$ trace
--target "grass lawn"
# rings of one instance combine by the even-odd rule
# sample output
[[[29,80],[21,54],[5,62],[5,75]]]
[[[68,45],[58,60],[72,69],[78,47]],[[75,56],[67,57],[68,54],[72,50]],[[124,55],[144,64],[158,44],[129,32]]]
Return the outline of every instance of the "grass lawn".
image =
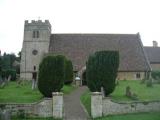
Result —
[[[118,101],[131,101],[131,99],[129,99],[129,98],[125,96],[125,91],[127,86],[130,86],[131,90],[132,93],[136,93],[138,95],[138,99],[141,101],[159,100],[160,100],[160,84],[153,84],[153,87],[147,87],[146,84],[140,84],[141,81],[133,80],[129,81],[130,80],[126,81],[119,81],[119,85],[115,87],[117,88],[115,90],[111,95],[112,99]]]
[[[68,94],[72,92],[72,91],[76,89],[76,87],[72,85],[64,85],[62,89],[62,91],[64,94]]]
[[[80,99],[82,103],[85,107],[86,108],[89,115],[91,116],[91,96],[89,90],[87,90],[80,98]]]
[[[38,88],[37,90],[32,90],[31,87],[31,82],[26,82],[25,85],[19,85],[15,82],[11,82],[6,86],[4,87],[6,88],[0,89],[0,103],[31,103],[36,102],[43,98],[43,95],[39,92]],[[64,92],[64,94],[68,94],[76,88],[77,87],[74,87],[70,85],[66,85],[62,88],[62,92]]]
[[[19,118],[12,118],[12,120],[63,120],[61,119],[49,118],[23,118],[25,119]]]
[[[133,114],[119,115],[110,116],[99,118],[93,119],[96,120],[160,120],[160,113],[139,113],[137,114]]]
[[[146,84],[140,84],[140,81],[119,81],[119,85],[117,86],[116,87],[115,91],[109,96],[111,96],[113,100],[118,101],[132,101],[132,100],[126,97],[125,94],[126,87],[129,85],[131,89],[131,92],[136,93],[138,95],[139,101],[147,101],[156,100],[160,100],[160,84],[153,84],[153,87],[146,87]],[[90,116],[91,114],[91,97],[90,92],[88,89],[81,97],[81,101],[85,107],[89,114]],[[115,119],[112,120],[120,120],[115,118]],[[107,119],[105,120],[109,120],[111,119]],[[147,115],[146,113],[145,115]],[[160,118],[158,119],[160,120]]]
[[[32,90],[31,87],[31,82],[27,82],[23,85],[19,85],[15,82],[11,82],[6,86],[4,87],[6,88],[0,89],[0,103],[7,103],[5,102],[10,103],[30,103],[35,102],[41,99],[42,99],[43,96],[42,95],[38,90]]]

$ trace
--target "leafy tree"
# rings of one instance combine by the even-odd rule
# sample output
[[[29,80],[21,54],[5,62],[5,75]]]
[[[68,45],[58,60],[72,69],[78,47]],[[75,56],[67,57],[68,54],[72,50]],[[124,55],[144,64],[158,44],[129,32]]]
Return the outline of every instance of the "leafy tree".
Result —
[[[56,56],[48,56],[44,58],[40,64],[39,68],[38,81],[38,87],[41,93],[46,97],[50,97],[52,96],[52,92],[60,92],[61,88],[63,87],[65,75],[65,57],[60,55]]]
[[[73,82],[73,66],[71,61],[70,60],[66,60],[65,63],[65,84],[69,84]]]
[[[112,93],[115,88],[115,82],[117,75],[119,64],[119,53],[116,51],[99,51],[89,57],[86,67],[86,73],[87,83],[89,88],[92,92],[101,91],[101,87],[105,88],[104,89],[105,95],[110,95],[108,94]]]

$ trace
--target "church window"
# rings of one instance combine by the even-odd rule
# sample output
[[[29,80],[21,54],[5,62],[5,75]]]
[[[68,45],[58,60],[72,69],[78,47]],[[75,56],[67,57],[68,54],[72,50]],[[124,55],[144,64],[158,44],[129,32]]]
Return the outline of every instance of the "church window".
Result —
[[[137,73],[136,76],[136,78],[141,78],[140,73]]]
[[[39,38],[39,31],[36,31],[36,38]]]
[[[33,31],[33,36],[31,37],[35,38],[39,38],[39,31]]]
[[[36,33],[37,32],[33,31],[33,38],[35,38]]]
[[[37,55],[38,53],[38,51],[37,50],[33,50],[32,53],[33,55]]]

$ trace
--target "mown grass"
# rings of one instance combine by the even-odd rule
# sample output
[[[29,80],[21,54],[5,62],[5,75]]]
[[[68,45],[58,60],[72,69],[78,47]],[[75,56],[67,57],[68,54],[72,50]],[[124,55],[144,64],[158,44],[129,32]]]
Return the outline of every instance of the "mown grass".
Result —
[[[160,113],[154,112],[156,113],[141,113],[133,114],[119,115],[110,116],[93,119],[96,120],[160,120]]]
[[[19,85],[15,82],[9,82],[9,84],[5,86],[6,87],[0,89],[0,103],[31,103],[36,102],[43,98],[43,96],[39,91],[38,89],[34,90],[31,89],[31,82],[25,82],[24,85]],[[68,94],[76,88],[71,85],[64,85],[63,89],[62,87],[62,91],[64,94]]]
[[[140,82],[142,81],[119,81],[119,85],[117,86],[116,87],[114,92],[110,95],[112,99],[116,101],[121,101],[119,102],[124,101],[124,102],[127,101],[133,101],[133,100],[125,96],[125,91],[127,86],[130,86],[131,90],[132,93],[136,93],[138,97],[138,100],[141,101],[147,101],[160,100],[160,84],[153,84],[153,87],[147,87],[146,84],[141,84]],[[91,94],[89,90],[87,90],[81,97],[81,101],[85,107],[89,114],[90,116],[91,114]],[[116,119],[114,120],[120,120],[118,119],[114,118]],[[160,118],[158,119],[160,120]],[[108,120],[107,118],[106,120]],[[143,117],[143,114],[142,115]]]
[[[141,81],[133,80],[128,80],[126,81],[119,81],[119,85],[117,85],[114,91],[111,95],[112,99],[118,101],[132,101],[131,99],[125,96],[126,87],[129,86],[130,86],[131,90],[131,92],[136,94],[138,96],[138,100],[143,101],[149,101],[156,100],[160,100],[160,84],[153,84],[153,87],[147,87],[146,84],[141,84]]]
[[[68,85],[64,85],[62,89],[62,92],[65,94],[70,94],[74,89],[75,91],[76,87],[70,84]]]
[[[89,90],[88,90],[84,93],[83,93],[81,97],[80,98],[80,99],[82,103],[85,107],[89,115],[91,116],[91,96]]]
[[[32,90],[31,87],[31,82],[25,82],[24,85],[19,85],[15,82],[9,82],[8,86],[7,84],[3,89],[0,89],[0,103],[30,103],[35,102],[41,99],[42,99],[43,95],[37,90],[39,89],[35,90]]]

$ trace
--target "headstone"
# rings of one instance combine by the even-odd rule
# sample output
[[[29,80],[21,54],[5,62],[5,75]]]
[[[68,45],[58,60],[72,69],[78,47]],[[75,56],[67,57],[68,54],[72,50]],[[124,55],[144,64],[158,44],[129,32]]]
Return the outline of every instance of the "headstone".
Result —
[[[0,115],[0,120],[11,120],[11,114],[9,110],[3,110],[5,111],[0,111],[1,113],[0,112],[1,117]]]

